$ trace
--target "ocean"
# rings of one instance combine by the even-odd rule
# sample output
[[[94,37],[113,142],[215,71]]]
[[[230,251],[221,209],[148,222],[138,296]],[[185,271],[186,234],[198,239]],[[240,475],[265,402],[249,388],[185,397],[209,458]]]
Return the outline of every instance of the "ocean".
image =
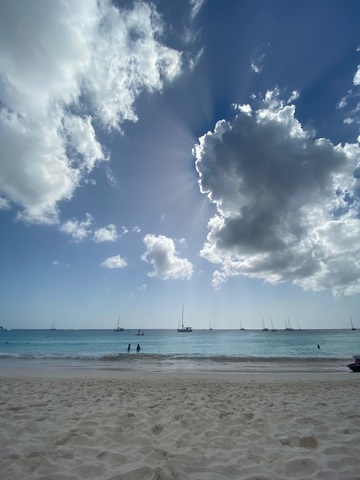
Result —
[[[309,371],[313,370],[336,371],[344,370],[354,354],[360,354],[360,331],[342,330],[279,330],[275,332],[258,330],[195,330],[191,333],[179,333],[175,330],[126,330],[120,333],[109,330],[14,330],[0,331],[0,366],[28,368],[35,367],[68,368],[161,371],[190,371],[245,372],[252,373],[284,370]],[[138,353],[135,348],[139,342],[141,348]],[[127,351],[128,344],[131,344],[131,350]]]

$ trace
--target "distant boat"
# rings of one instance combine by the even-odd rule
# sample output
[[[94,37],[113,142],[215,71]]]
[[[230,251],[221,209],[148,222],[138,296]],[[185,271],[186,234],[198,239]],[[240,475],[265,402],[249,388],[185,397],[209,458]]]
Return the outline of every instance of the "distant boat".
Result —
[[[286,320],[285,321],[285,330],[287,331],[291,331],[295,330],[291,327],[290,319]]]
[[[57,329],[55,327],[55,322],[53,322],[52,327],[48,330],[52,331],[56,331]]]
[[[181,333],[185,333],[192,332],[192,327],[186,327],[184,323],[184,306],[182,306],[182,313],[181,324],[177,330],[177,332]]]
[[[356,329],[353,324],[351,316],[350,315],[350,319],[351,329],[352,331],[356,331]]]
[[[245,331],[245,328],[243,328],[242,321],[241,319],[240,322],[240,331]]]
[[[120,315],[119,315],[117,323],[115,327],[114,328],[114,332],[123,332],[124,330],[124,328],[120,326]]]
[[[265,326],[264,319],[262,319],[262,331],[269,331],[269,329]]]
[[[209,330],[213,330],[213,327],[212,329],[210,322],[209,324]]]
[[[277,329],[275,328],[274,327],[272,319],[271,320],[271,332],[277,332]]]

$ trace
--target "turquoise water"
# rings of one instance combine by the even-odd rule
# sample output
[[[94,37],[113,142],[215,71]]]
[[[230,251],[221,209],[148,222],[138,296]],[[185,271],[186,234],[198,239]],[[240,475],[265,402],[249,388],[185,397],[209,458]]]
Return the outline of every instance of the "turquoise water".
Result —
[[[175,330],[146,330],[137,335],[138,330],[127,330],[123,332],[115,332],[111,330],[11,330],[0,332],[0,365],[45,366],[96,368],[136,369],[195,370],[234,370],[269,364],[295,365],[324,364],[340,365],[348,363],[354,354],[360,353],[360,331],[342,330],[303,330],[268,332],[256,330],[196,330],[191,333],[179,333]],[[141,347],[140,352],[136,352],[137,342]],[[130,342],[131,350],[127,353],[127,347]]]

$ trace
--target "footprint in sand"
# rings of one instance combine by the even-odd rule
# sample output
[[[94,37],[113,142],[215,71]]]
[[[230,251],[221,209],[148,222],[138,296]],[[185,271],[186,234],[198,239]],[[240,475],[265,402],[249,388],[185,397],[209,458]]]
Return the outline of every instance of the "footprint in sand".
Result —
[[[157,424],[155,424],[152,428],[152,432],[154,435],[158,435],[163,431],[163,427],[161,425]]]

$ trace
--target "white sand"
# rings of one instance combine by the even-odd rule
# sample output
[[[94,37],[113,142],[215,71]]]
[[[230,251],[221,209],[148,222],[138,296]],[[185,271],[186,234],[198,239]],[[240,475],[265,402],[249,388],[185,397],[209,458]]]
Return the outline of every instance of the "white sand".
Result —
[[[294,379],[285,377],[207,374],[190,375],[93,372],[17,371],[6,369],[0,371],[0,479],[52,479],[150,480],[171,479],[183,480],[288,479],[360,480],[360,412],[359,407],[360,375],[349,373],[322,378],[318,376],[294,375]]]

